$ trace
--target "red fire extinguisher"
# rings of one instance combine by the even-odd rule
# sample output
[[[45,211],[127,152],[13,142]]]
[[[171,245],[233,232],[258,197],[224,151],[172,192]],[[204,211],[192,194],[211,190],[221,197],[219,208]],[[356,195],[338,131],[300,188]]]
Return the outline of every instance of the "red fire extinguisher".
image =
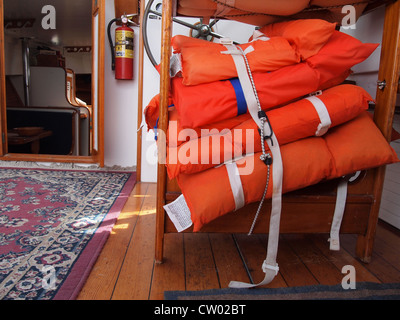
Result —
[[[129,80],[133,79],[133,71],[134,43],[134,30],[128,26],[128,20],[127,16],[121,16],[123,17],[111,20],[108,26],[108,35],[111,49],[112,57],[112,70],[115,70],[115,78],[123,80]],[[115,31],[115,51],[112,42],[110,31],[111,24],[116,21],[122,21],[122,26],[117,28]]]

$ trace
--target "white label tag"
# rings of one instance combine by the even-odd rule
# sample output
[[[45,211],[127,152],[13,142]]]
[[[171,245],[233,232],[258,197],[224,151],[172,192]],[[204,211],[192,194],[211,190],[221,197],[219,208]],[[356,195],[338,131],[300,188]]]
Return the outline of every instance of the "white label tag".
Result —
[[[164,208],[176,228],[178,232],[180,232],[188,228],[192,225],[191,214],[184,197],[182,193],[175,201],[174,201],[164,206]]]
[[[182,70],[181,54],[180,53],[178,54],[173,54],[170,59],[170,77],[180,76],[180,74]]]

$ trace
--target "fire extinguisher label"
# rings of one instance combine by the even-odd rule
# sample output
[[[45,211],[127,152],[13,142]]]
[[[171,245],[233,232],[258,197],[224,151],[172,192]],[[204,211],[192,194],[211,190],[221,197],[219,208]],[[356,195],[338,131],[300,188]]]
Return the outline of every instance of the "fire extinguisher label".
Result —
[[[133,39],[134,35],[133,31],[123,30],[117,30],[116,33],[116,39],[115,54],[117,58],[133,58],[134,53],[133,48]]]

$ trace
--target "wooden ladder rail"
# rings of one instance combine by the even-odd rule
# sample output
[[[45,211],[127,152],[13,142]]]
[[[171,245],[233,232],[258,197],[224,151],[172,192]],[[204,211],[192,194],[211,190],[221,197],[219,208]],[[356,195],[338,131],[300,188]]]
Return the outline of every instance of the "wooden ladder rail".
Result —
[[[387,140],[390,141],[398,87],[399,83],[400,61],[400,1],[396,1],[386,5],[382,40],[381,51],[380,64],[378,76],[379,81],[385,81],[386,85],[383,89],[377,88],[376,99],[376,103],[374,115],[374,121]],[[357,256],[364,262],[369,262],[371,259],[376,228],[378,220],[386,166],[382,166],[374,170],[374,180],[373,195],[375,200],[371,208],[366,234],[358,236],[356,251]]]
[[[163,259],[163,250],[164,234],[165,216],[164,207],[165,203],[166,181],[167,177],[165,164],[166,152],[166,135],[161,133],[167,133],[168,117],[168,100],[170,81],[169,73],[170,59],[170,50],[172,27],[172,0],[163,0],[162,3],[163,12],[162,17],[161,54],[160,85],[160,105],[158,129],[159,134],[158,135],[157,145],[158,149],[157,184],[156,220],[155,258],[157,263],[161,263]]]

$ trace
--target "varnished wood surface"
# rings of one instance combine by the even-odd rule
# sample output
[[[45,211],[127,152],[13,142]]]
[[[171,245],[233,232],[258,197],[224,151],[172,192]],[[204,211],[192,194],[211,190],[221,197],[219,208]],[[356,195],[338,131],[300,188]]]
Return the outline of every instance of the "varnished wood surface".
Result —
[[[163,14],[162,16],[161,51],[160,82],[160,102],[159,111],[160,115],[158,125],[158,133],[167,132],[168,116],[168,107],[169,87],[170,83],[169,78],[170,56],[171,52],[170,48],[172,32],[172,4],[170,0],[163,0],[162,5]],[[164,228],[164,224],[165,218],[163,206],[165,205],[166,177],[166,168],[164,164],[166,157],[166,134],[159,134],[157,142],[158,161],[157,174],[157,194],[159,195],[157,199],[157,207],[156,238],[155,244],[156,248],[155,253],[156,261],[161,262],[163,258]]]
[[[397,96],[397,90],[400,67],[400,2],[396,1],[387,5],[385,11],[385,18],[383,32],[378,80],[383,79],[386,83],[386,87],[382,90],[378,89],[376,95],[376,103],[374,115],[374,120],[376,124],[388,141],[390,141]],[[375,176],[373,189],[373,193],[376,200],[372,206],[366,235],[358,237],[357,250],[357,255],[367,262],[371,259],[371,253],[373,249],[374,236],[378,219],[386,167],[384,166],[374,169]]]
[[[0,1],[0,106],[6,106],[6,95],[5,72],[5,55],[4,48],[5,44],[4,39],[4,12],[3,1]],[[0,134],[6,133],[6,108],[0,108]],[[4,156],[6,149],[6,145],[5,140],[3,143],[3,139],[0,139],[0,156]]]
[[[165,234],[164,264],[155,263],[154,254],[156,212],[156,184],[138,183],[129,198],[115,226],[78,298],[82,300],[161,300],[165,290],[196,290],[226,288],[231,280],[260,282],[263,278],[261,266],[266,254],[267,235],[260,234],[249,236],[242,234],[190,233]],[[400,232],[381,221],[378,225],[371,263],[367,264],[355,258],[356,235],[348,234],[341,235],[341,250],[337,252],[329,251],[328,234],[303,234],[281,235],[278,252],[279,274],[267,287],[281,287],[320,284],[340,284],[344,276],[341,271],[344,265],[353,265],[356,270],[356,282],[370,281],[381,283],[400,282]]]
[[[139,57],[138,70],[138,102],[137,125],[138,130],[137,133],[137,148],[136,165],[136,169],[137,177],[138,181],[141,181],[142,163],[142,128],[141,128],[143,117],[143,88],[144,66],[144,53],[143,34],[140,29],[139,36],[139,48],[138,53]],[[142,26],[143,24],[143,16],[145,8],[145,1],[140,1],[140,10],[139,25]]]

